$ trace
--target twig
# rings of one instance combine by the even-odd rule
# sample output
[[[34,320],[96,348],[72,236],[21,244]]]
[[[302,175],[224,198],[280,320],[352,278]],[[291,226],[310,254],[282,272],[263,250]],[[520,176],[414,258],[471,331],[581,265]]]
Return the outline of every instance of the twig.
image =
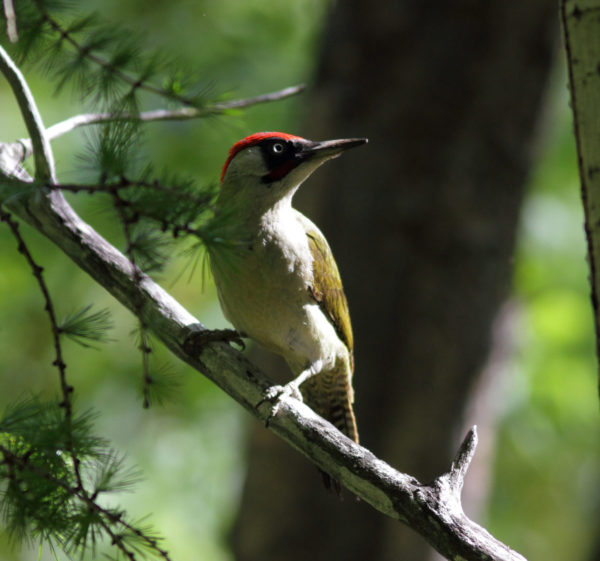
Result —
[[[187,120],[222,114],[230,110],[246,108],[258,104],[280,100],[299,94],[305,89],[305,85],[301,84],[253,97],[210,104],[202,108],[187,107],[170,110],[162,109],[147,111],[136,114],[126,112],[117,114],[108,112],[83,114],[77,115],[49,127],[46,131],[46,135],[49,140],[53,140],[77,128],[84,126],[119,121],[131,121],[138,120],[144,122],[151,122],[173,120]],[[19,143],[25,146],[26,151],[24,159],[31,155],[32,144],[30,139],[19,139]]]
[[[184,200],[199,206],[208,204],[210,197],[200,197],[167,185],[162,184],[157,181],[131,180],[124,177],[114,183],[92,184],[73,184],[63,183],[49,187],[52,189],[76,193],[85,192],[90,194],[99,193],[111,193],[133,188],[141,188],[166,194],[176,199]]]
[[[21,72],[15,65],[4,49],[0,45],[0,69],[9,83],[12,89],[19,106],[30,136],[34,153],[35,167],[35,181],[42,183],[56,183],[53,156],[48,139],[45,134],[45,129],[34,98]]]
[[[48,287],[43,277],[43,268],[36,263],[20,232],[19,225],[16,221],[12,219],[11,215],[0,207],[0,221],[7,224],[18,244],[18,250],[26,259],[37,282],[44,299],[44,308],[49,318],[55,354],[55,358],[52,365],[57,367],[59,373],[62,396],[62,401],[59,405],[64,408],[67,426],[70,428],[72,420],[72,411],[71,394],[74,388],[68,384],[66,377],[66,365],[63,359],[62,347],[60,340],[60,331],[53,304]]]
[[[188,105],[193,105],[193,100],[172,93],[166,90],[156,87],[151,84],[129,75],[125,72],[119,69],[113,64],[95,54],[88,48],[82,46],[73,36],[70,32],[62,27],[47,11],[40,9],[42,16],[52,29],[60,35],[61,39],[70,44],[79,54],[79,56],[84,57],[93,62],[105,70],[109,71],[131,87],[132,90],[138,89],[142,89],[160,96],[175,100]]]
[[[82,114],[69,118],[50,127],[47,131],[48,139],[53,140],[81,126],[118,121],[128,121],[137,120],[145,122],[172,120],[187,120],[220,114],[233,109],[240,109],[263,103],[281,100],[299,94],[305,89],[305,85],[301,84],[254,97],[210,104],[200,108],[186,107],[169,110],[161,109],[142,112],[138,114],[134,114],[127,112],[114,114],[107,112]]]
[[[16,15],[14,9],[13,0],[3,0],[3,4],[5,17],[6,21],[6,32],[10,42],[14,43],[18,41],[18,34],[16,20]]]
[[[123,538],[113,530],[110,524],[114,524],[134,534],[145,542],[147,546],[153,550],[166,561],[171,561],[167,551],[159,547],[156,539],[146,535],[140,530],[129,523],[120,516],[116,515],[93,499],[89,492],[80,486],[73,487],[67,482],[38,467],[26,459],[14,453],[0,443],[0,451],[5,463],[17,466],[21,470],[28,471],[67,491],[71,497],[75,497],[85,504],[90,509],[100,515],[98,519],[100,524],[110,538],[113,544],[131,561],[135,561],[135,555],[123,542]]]
[[[126,207],[126,202],[120,196],[117,187],[109,189],[122,226],[123,233],[126,243],[125,253],[130,260],[132,271],[132,279],[137,285],[142,279],[140,268],[136,265],[133,240],[130,226],[133,221],[127,214]],[[138,347],[141,353],[142,359],[142,381],[143,405],[146,409],[150,407],[149,388],[152,381],[150,374],[150,370],[149,359],[152,352],[147,332],[147,327],[141,316],[141,308],[135,309],[135,314],[138,319],[139,329],[140,343]]]
[[[452,463],[449,475],[448,473],[451,487],[455,493],[459,498],[461,492],[466,474],[475,453],[478,441],[477,431],[477,427],[473,426],[468,432],[463,441]]]
[[[66,364],[63,359],[63,353],[60,339],[61,331],[57,320],[55,311],[48,287],[43,277],[43,268],[36,263],[23,238],[20,233],[19,224],[12,219],[11,215],[0,207],[0,221],[6,223],[9,227],[18,244],[18,250],[26,259],[38,284],[44,300],[44,308],[49,319],[55,354],[55,358],[52,364],[58,369],[62,399],[59,405],[64,409],[64,414],[67,431],[67,440],[66,447],[73,463],[73,468],[80,488],[84,490],[80,469],[80,461],[74,449],[72,428],[73,414],[71,395],[74,389],[67,381],[66,372]]]

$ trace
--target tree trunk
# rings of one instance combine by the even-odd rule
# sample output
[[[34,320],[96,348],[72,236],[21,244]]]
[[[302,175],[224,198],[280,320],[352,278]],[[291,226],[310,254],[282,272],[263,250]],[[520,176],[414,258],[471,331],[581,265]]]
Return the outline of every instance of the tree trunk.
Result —
[[[317,139],[367,135],[371,143],[321,168],[297,196],[297,205],[321,227],[330,242],[338,262],[350,304],[356,343],[356,407],[361,443],[399,469],[427,481],[447,469],[464,422],[463,409],[488,357],[493,321],[509,289],[516,227],[556,36],[556,5],[551,0],[428,3],[415,0],[368,3],[355,1],[337,2],[324,31],[316,83],[307,114],[306,136]],[[430,549],[417,535],[347,495],[343,503],[325,493],[312,466],[261,427],[253,432],[249,455],[249,470],[241,509],[233,536],[237,560],[418,560],[427,558]]]
[[[599,91],[600,85],[600,21],[598,17],[600,10],[600,0],[590,0],[581,4],[572,0],[561,0],[560,6],[563,36],[567,58],[570,92],[570,104],[573,112],[575,137],[578,156],[578,163],[584,212],[593,309],[596,333],[596,351],[600,359],[600,188],[600,138],[598,134],[598,121],[600,117]]]

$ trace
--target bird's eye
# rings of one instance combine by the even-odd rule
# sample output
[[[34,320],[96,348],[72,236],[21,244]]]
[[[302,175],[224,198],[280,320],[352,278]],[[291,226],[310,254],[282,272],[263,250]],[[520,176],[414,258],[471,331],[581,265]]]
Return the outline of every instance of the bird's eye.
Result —
[[[274,144],[273,144],[271,149],[274,154],[279,154],[283,153],[284,149],[284,145],[281,143],[276,143]]]

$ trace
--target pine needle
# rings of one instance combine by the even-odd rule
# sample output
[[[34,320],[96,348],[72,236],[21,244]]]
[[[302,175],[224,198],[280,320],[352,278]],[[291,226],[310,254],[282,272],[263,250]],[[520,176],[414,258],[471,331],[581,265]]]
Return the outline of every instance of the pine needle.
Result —
[[[87,342],[92,341],[101,343],[111,341],[107,336],[107,331],[113,327],[109,309],[102,309],[95,312],[91,312],[92,305],[88,305],[66,316],[58,326],[61,333],[65,335],[80,345],[87,348],[94,347]]]

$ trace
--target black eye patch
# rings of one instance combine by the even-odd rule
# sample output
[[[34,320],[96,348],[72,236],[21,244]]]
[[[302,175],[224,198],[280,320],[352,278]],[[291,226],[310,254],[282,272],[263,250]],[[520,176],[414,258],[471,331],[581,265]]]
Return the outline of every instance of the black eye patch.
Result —
[[[264,183],[271,183],[282,178],[300,163],[300,160],[296,158],[297,150],[292,141],[277,138],[273,138],[263,141],[260,145],[261,150],[264,161],[269,172],[262,178]]]

